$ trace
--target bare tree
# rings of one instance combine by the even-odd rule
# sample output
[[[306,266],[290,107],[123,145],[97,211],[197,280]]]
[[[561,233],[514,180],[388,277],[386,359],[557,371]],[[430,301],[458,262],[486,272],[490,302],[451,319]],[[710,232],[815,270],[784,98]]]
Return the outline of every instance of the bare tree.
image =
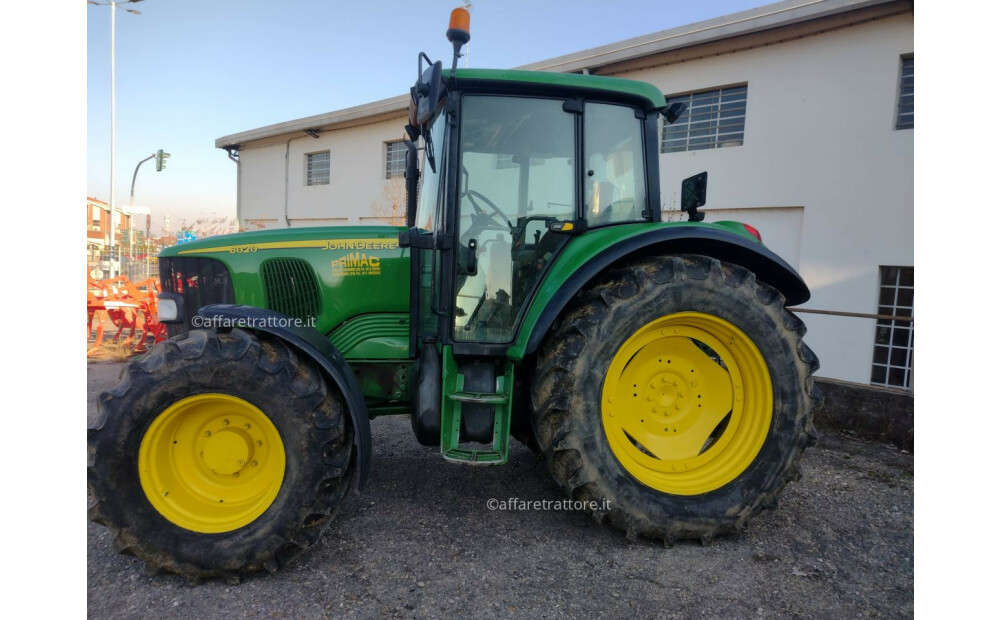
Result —
[[[371,212],[379,219],[393,226],[404,226],[406,222],[405,203],[405,185],[403,177],[400,176],[385,180],[382,184],[380,198],[371,202]]]

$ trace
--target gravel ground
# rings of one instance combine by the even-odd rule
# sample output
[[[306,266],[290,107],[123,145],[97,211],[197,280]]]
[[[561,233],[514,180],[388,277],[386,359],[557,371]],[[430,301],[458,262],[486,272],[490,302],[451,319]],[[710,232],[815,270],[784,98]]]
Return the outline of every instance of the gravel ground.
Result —
[[[697,543],[680,543],[669,549],[654,541],[628,542],[622,533],[596,524],[585,514],[561,511],[490,511],[488,499],[558,500],[564,498],[539,458],[514,441],[507,466],[470,468],[448,464],[433,449],[417,445],[407,419],[396,417],[373,420],[374,458],[369,490],[349,501],[320,543],[276,575],[260,575],[234,587],[217,581],[190,587],[173,575],[146,576],[141,560],[114,554],[108,530],[88,521],[88,614],[93,617],[209,618],[222,616],[320,618],[346,615],[368,617],[484,616],[715,617],[894,617],[913,615],[913,457],[908,453],[827,433],[802,458],[803,479],[785,489],[778,510],[759,515],[746,535],[721,538],[706,548]],[[117,383],[122,364],[98,363],[88,365],[88,423],[95,419],[95,394]]]

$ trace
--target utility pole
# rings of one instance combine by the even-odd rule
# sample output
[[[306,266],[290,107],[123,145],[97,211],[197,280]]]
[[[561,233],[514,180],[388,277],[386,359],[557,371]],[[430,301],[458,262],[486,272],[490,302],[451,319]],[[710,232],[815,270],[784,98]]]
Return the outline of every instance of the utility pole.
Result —
[[[111,69],[110,89],[111,99],[110,109],[111,113],[111,140],[110,199],[109,203],[110,211],[109,257],[112,265],[111,276],[116,276],[114,267],[115,223],[115,176],[116,152],[116,108],[115,85],[115,21],[117,4],[130,4],[142,1],[143,0],[108,0],[101,2],[94,0],[86,0],[89,5],[107,5],[111,7],[111,30],[110,35]],[[138,10],[126,8],[127,13],[138,15],[142,13]]]
[[[470,44],[471,43],[467,42],[465,52],[465,68],[468,68],[469,64],[469,54]],[[463,7],[471,14],[471,10],[473,7],[471,0],[465,0]]]

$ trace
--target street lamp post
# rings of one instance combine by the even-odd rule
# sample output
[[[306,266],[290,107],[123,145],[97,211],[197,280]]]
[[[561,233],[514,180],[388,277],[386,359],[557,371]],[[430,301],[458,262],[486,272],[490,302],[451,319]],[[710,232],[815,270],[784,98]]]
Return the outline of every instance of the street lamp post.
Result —
[[[116,9],[119,4],[130,4],[139,2],[143,0],[105,0],[101,2],[94,0],[86,0],[89,5],[107,5],[111,7],[111,31],[110,35],[111,63],[111,144],[110,195],[110,205],[109,257],[112,268],[111,276],[115,277],[114,268],[115,212],[115,170],[116,148],[115,79],[115,19]],[[124,8],[126,12],[137,15],[142,14],[137,9]]]
[[[134,192],[135,184],[138,172],[142,164],[153,159],[157,159],[157,171],[162,171],[165,166],[165,159],[171,157],[161,149],[138,162],[133,175],[130,191],[129,208],[129,256],[132,257],[132,219],[134,215]],[[149,264],[148,247],[146,253],[146,267],[147,279],[149,276]],[[148,233],[148,225],[147,227],[147,235]]]

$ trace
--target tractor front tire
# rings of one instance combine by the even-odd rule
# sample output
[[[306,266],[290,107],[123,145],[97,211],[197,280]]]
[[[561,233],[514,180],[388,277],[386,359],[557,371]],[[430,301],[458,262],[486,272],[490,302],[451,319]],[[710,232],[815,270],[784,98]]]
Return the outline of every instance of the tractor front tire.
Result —
[[[555,480],[597,520],[625,531],[631,540],[641,535],[670,543],[679,539],[699,539],[706,544],[716,535],[745,529],[749,518],[764,508],[773,508],[784,485],[798,476],[797,463],[805,447],[816,440],[810,414],[820,400],[810,375],[818,369],[817,358],[802,341],[806,326],[785,308],[783,296],[742,267],[699,255],[680,255],[644,259],[613,270],[582,293],[547,338],[539,354],[532,392],[533,429]]]
[[[150,573],[164,571],[179,574],[191,582],[216,576],[234,582],[257,570],[275,571],[318,540],[351,487],[354,467],[353,435],[344,398],[311,361],[302,359],[280,340],[235,329],[229,332],[195,330],[153,346],[149,352],[129,363],[120,385],[98,396],[99,422],[88,431],[88,486],[92,497],[88,518],[111,529],[117,551],[141,557]]]

